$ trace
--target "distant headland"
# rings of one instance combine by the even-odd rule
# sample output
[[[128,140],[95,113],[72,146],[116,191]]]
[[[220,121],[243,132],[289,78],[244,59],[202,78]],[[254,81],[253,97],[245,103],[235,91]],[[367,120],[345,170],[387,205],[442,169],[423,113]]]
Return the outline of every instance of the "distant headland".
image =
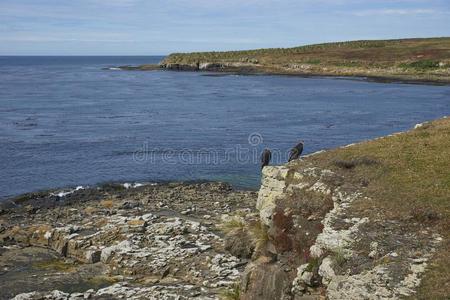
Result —
[[[124,66],[119,67],[123,70],[150,70],[161,69],[181,71],[201,71],[224,72],[240,74],[270,74],[308,76],[329,76],[364,77],[370,80],[385,81],[395,81],[450,84],[450,37],[442,37],[440,38],[426,38],[383,40],[367,40],[327,43],[288,48],[277,48],[239,51],[217,52],[176,53],[168,55],[159,65]]]

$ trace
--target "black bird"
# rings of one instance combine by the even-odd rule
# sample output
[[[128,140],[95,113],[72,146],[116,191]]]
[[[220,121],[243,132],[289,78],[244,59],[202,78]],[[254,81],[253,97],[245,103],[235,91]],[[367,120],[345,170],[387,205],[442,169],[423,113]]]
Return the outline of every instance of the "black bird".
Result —
[[[289,162],[291,161],[299,158],[303,151],[304,143],[304,141],[300,141],[297,145],[290,150],[290,153],[288,161]]]
[[[269,165],[271,158],[271,151],[268,149],[264,149],[264,150],[261,155],[261,171],[265,166]]]

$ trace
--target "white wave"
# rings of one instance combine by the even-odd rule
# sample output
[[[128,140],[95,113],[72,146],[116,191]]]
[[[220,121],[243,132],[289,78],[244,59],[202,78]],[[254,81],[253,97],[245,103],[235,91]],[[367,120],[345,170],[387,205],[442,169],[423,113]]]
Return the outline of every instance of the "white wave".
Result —
[[[64,197],[77,191],[85,189],[85,187],[81,186],[77,186],[76,188],[68,191],[63,191],[56,193],[52,193],[50,194],[51,196]]]
[[[149,185],[158,185],[155,183],[124,183],[123,186],[127,189],[131,188],[135,188]]]

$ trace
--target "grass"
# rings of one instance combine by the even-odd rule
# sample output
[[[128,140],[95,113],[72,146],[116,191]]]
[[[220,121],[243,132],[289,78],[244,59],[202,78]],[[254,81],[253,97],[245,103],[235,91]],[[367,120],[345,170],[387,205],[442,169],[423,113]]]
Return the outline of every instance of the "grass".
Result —
[[[360,187],[371,200],[355,202],[352,207],[374,217],[381,216],[386,219],[398,220],[406,230],[418,230],[427,226],[431,232],[440,234],[444,240],[441,247],[437,252],[415,297],[421,298],[440,299],[450,294],[450,274],[447,269],[450,264],[450,255],[448,251],[450,243],[450,118],[445,118],[428,123],[417,129],[404,133],[355,145],[351,147],[337,149],[318,154],[309,158],[316,164],[321,167],[330,169],[345,177],[346,181]],[[377,163],[354,164],[354,162],[368,155]],[[345,163],[336,163],[336,161],[353,162],[349,164]]]
[[[49,270],[61,272],[72,272],[76,269],[74,264],[68,263],[62,260],[58,259],[53,259],[55,260],[46,261],[42,261],[34,263],[33,262],[33,267],[37,269],[45,270]]]
[[[232,285],[231,288],[225,289],[220,292],[219,297],[220,300],[239,300],[240,298],[240,287],[239,283],[236,283]]]
[[[98,211],[98,209],[94,207],[90,206],[89,206],[85,208],[84,209],[85,214],[91,215],[96,212]]]
[[[145,221],[140,219],[134,219],[127,221],[127,224],[133,226],[143,226],[145,223]]]
[[[397,217],[404,216],[405,212],[416,212],[419,208],[443,213],[446,217],[450,217],[450,173],[447,168],[450,164],[450,119],[441,119],[421,128],[402,134],[359,144],[354,146],[325,152],[311,158],[319,164],[334,169],[340,169],[344,166],[344,174],[347,179],[351,178],[355,179],[364,178],[368,181],[367,192],[373,198],[377,198],[377,203],[385,208],[390,208],[389,214]],[[361,156],[365,158],[368,153],[372,156],[368,159],[361,160]],[[336,163],[336,161],[349,163]]]
[[[345,253],[345,250],[342,248],[338,248],[333,254],[333,260],[336,266],[341,267],[344,265],[347,260]]]
[[[100,275],[99,276],[95,276],[88,279],[89,284],[93,286],[97,286],[99,287],[109,285],[111,285],[118,282],[120,280],[120,276],[115,276],[117,277],[112,276]]]
[[[376,160],[369,157],[356,157],[358,158],[346,159],[348,160],[341,159],[335,160],[334,163],[337,166],[341,168],[348,169],[352,169],[358,166],[368,166],[374,164],[378,163],[377,162]]]
[[[279,48],[221,52],[174,53],[168,56],[161,64],[197,65],[204,62],[224,64],[225,63],[247,63],[257,71],[269,73],[295,74],[297,73],[308,74],[348,76],[363,76],[397,78],[403,78],[407,80],[426,80],[450,82],[450,73],[448,69],[450,62],[450,38],[409,39],[393,40],[365,40],[319,44],[290,48]],[[309,65],[310,68],[300,68],[290,69],[291,65]]]
[[[114,204],[113,200],[103,200],[100,202],[101,206],[102,206],[107,209],[111,209],[112,208]]]
[[[246,225],[245,221],[242,217],[238,216],[231,216],[225,220],[218,226],[221,231],[225,234],[229,234],[238,231],[242,231],[246,229]]]
[[[319,65],[321,62],[321,60],[319,59],[309,59],[311,60],[306,60],[305,63],[315,65]]]
[[[449,59],[450,42],[450,38],[431,38],[429,39],[414,39],[392,40],[368,41],[353,41],[310,45],[291,48],[281,48],[263,49],[239,51],[216,52],[175,53],[167,56],[166,61],[174,63],[190,63],[196,61],[218,62],[229,61],[244,61],[249,58],[256,58],[260,62],[270,63],[271,62],[287,62],[292,61],[310,63],[315,64],[332,61],[339,63],[376,61],[379,62],[390,62],[414,60],[424,60],[428,59],[441,60]]]
[[[239,215],[235,215],[230,217],[225,220],[218,226],[221,231],[226,235],[234,234],[240,231],[243,232],[248,232],[250,236],[252,244],[255,245],[255,251],[259,252],[259,251],[264,249],[267,244],[269,240],[268,228],[258,220],[247,223],[243,217]]]
[[[308,265],[306,269],[307,272],[311,272],[317,274],[321,263],[321,258],[312,258],[308,261]]]
[[[401,64],[401,67],[406,68],[410,68],[418,70],[422,70],[435,69],[439,68],[439,61],[431,60],[420,60],[410,63],[405,63]]]
[[[265,248],[269,240],[268,228],[261,222],[258,221],[253,223],[252,224],[249,228],[251,237],[255,245],[255,251],[259,251]]]

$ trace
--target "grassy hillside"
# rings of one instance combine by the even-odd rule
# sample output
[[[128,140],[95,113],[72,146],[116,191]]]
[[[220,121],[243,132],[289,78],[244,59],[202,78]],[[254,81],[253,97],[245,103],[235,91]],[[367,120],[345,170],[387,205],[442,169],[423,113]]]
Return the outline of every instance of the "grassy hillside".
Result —
[[[450,117],[425,124],[418,128],[409,132],[330,151],[312,156],[311,159],[319,166],[330,169],[344,176],[347,182],[359,186],[370,199],[366,201],[359,201],[353,205],[354,209],[363,212],[372,219],[381,218],[385,220],[396,220],[404,233],[426,230],[431,234],[438,233],[443,237],[443,242],[431,263],[417,295],[417,299],[443,299],[450,294],[450,274],[448,270],[450,262],[450,190]]]
[[[357,41],[331,43],[311,45],[291,48],[261,49],[256,50],[221,52],[176,53],[170,55],[160,64],[198,65],[204,63],[224,64],[223,70],[227,71],[227,66],[252,68],[253,72],[264,72],[268,73],[355,76],[386,77],[396,79],[450,82],[450,38],[429,38],[427,39],[416,39]]]

